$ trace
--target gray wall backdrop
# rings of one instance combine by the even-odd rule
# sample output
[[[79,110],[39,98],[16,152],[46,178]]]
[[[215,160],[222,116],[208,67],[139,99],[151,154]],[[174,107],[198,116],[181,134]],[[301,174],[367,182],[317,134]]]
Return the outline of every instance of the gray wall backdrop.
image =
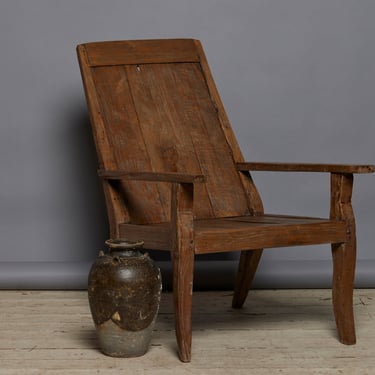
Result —
[[[202,41],[221,95],[246,159],[256,161],[374,163],[375,113],[374,97],[375,79],[375,1],[370,0],[118,0],[5,0],[0,3],[0,260],[0,288],[85,288],[88,269],[107,237],[107,226],[100,186],[96,177],[96,158],[91,136],[75,48],[80,43],[99,40],[192,37]],[[323,287],[331,285],[331,258],[329,246],[266,250],[254,286],[263,287]],[[329,205],[329,175],[258,173],[254,175],[268,212],[327,216]],[[357,286],[375,286],[374,217],[375,175],[361,175],[356,178],[353,200],[358,226],[358,253]],[[205,287],[230,287],[235,270],[233,255],[216,259],[199,259],[195,285]],[[168,280],[169,262],[161,259],[160,264]]]

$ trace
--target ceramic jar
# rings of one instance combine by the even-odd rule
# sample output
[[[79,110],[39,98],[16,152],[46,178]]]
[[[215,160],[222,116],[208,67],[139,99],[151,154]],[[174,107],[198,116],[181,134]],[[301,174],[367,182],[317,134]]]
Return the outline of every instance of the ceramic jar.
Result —
[[[91,312],[95,325],[99,346],[104,354],[115,357],[136,357],[145,354],[148,350],[159,307],[162,287],[160,270],[148,255],[140,252],[144,242],[134,242],[120,239],[105,241],[109,248],[109,253],[105,254],[102,251],[90,270],[88,282],[88,295]]]

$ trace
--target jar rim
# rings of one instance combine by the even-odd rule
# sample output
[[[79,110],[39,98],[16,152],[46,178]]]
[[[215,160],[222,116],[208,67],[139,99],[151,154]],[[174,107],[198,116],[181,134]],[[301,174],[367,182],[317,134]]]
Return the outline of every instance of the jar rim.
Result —
[[[116,249],[129,249],[140,248],[144,245],[144,241],[133,241],[121,238],[117,238],[119,239],[109,239],[105,241],[105,243],[109,248]]]

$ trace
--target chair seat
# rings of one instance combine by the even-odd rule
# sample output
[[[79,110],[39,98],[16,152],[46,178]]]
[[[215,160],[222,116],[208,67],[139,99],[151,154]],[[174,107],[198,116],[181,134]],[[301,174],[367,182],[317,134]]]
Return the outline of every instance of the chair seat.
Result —
[[[199,219],[194,221],[195,243],[195,254],[216,252],[237,251],[264,248],[332,243],[340,243],[345,241],[347,235],[344,221],[317,218],[279,215],[264,215],[260,216],[243,216],[208,219]],[[120,235],[131,240],[143,240],[146,248],[158,250],[171,250],[170,237],[170,224],[166,222],[154,224],[130,224],[126,223],[120,224]]]

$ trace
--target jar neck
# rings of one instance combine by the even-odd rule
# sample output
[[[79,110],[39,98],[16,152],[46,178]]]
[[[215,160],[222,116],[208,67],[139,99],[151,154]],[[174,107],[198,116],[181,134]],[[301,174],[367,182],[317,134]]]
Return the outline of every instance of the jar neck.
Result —
[[[141,257],[142,255],[142,253],[137,249],[123,249],[117,248],[115,249],[110,249],[109,253],[111,256],[118,257],[123,257],[127,258],[136,257]]]

